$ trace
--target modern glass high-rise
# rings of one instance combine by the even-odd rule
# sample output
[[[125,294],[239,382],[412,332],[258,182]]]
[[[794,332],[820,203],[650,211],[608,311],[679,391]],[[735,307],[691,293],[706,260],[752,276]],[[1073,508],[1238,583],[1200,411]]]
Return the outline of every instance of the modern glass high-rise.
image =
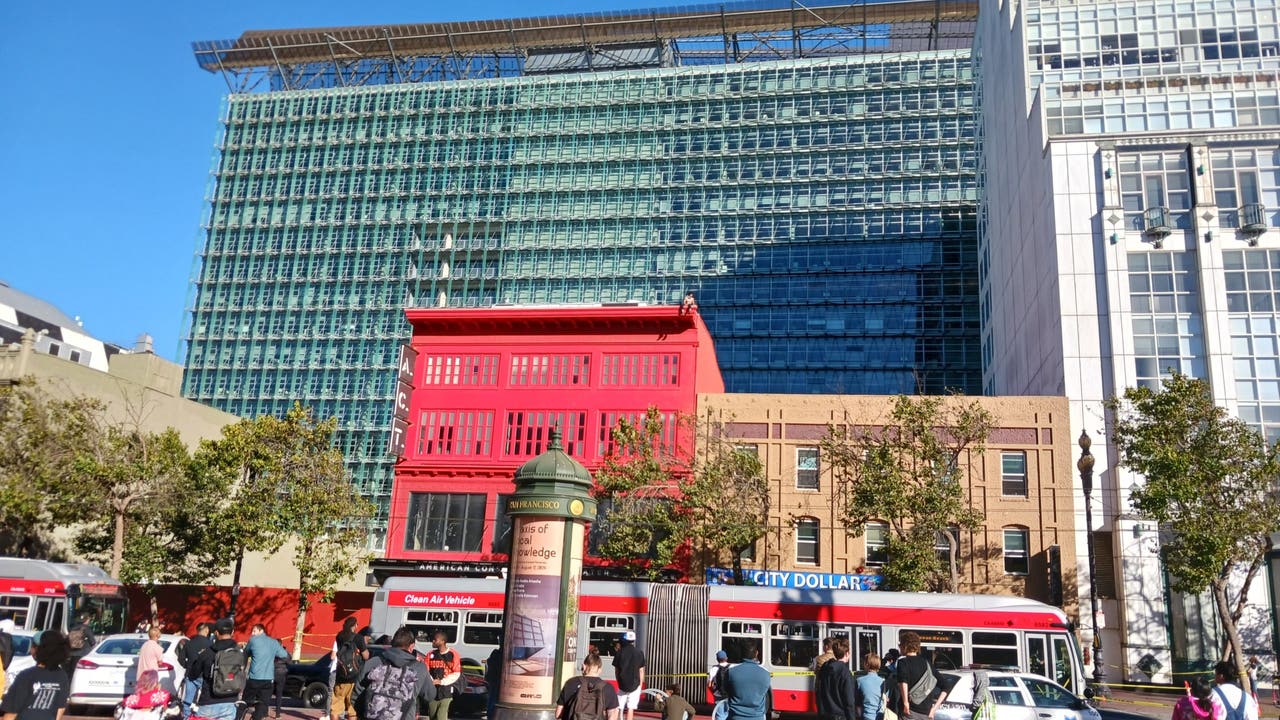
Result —
[[[410,338],[404,307],[616,302],[677,303],[692,290],[716,341],[719,363],[730,392],[889,393],[980,389],[974,86],[969,53],[976,2],[775,2],[525,20],[244,34],[239,40],[196,44],[198,62],[229,82],[188,332],[186,395],[239,415],[279,414],[297,399],[341,420],[340,443],[358,484],[386,510],[392,475],[386,451],[398,347]]]

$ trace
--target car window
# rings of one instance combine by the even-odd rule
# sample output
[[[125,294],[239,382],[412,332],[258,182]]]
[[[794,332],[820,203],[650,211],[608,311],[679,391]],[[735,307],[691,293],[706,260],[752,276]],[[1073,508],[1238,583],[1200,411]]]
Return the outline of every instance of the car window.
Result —
[[[1030,693],[1036,707],[1072,709],[1076,704],[1078,700],[1074,695],[1057,685],[1048,681],[1030,678],[1022,678]]]
[[[1022,693],[1016,689],[992,689],[989,691],[994,702],[999,705],[1021,706],[1025,706],[1026,702]]]
[[[106,655],[137,655],[142,645],[145,641],[141,639],[129,638],[118,638],[104,641],[95,652]]]
[[[989,687],[1009,687],[1016,688],[1017,684],[1014,678],[1006,676],[989,677]]]

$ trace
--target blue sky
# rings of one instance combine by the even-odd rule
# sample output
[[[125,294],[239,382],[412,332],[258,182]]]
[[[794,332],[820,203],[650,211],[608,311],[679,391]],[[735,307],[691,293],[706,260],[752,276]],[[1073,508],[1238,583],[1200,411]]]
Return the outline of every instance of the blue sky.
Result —
[[[95,2],[75,0],[68,2],[0,2],[0,68],[0,198],[0,278],[15,288],[46,299],[82,321],[86,330],[102,339],[130,347],[140,331],[154,335],[157,353],[176,360],[199,235],[199,220],[212,162],[218,108],[227,88],[221,77],[201,71],[193,59],[191,41],[235,38],[244,30],[422,22],[528,16],[678,4],[637,0],[471,0],[467,2],[383,0],[379,2],[235,0],[192,2],[187,0]]]

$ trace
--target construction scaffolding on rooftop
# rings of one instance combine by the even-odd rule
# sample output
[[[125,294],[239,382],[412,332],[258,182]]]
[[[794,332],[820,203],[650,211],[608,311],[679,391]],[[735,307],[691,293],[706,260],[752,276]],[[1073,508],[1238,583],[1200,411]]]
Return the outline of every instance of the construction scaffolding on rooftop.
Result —
[[[978,0],[753,0],[738,3],[504,20],[246,32],[235,40],[193,42],[197,62],[206,70],[223,74],[231,93],[261,92],[472,79],[738,63],[876,53],[897,53],[970,48],[978,9]]]

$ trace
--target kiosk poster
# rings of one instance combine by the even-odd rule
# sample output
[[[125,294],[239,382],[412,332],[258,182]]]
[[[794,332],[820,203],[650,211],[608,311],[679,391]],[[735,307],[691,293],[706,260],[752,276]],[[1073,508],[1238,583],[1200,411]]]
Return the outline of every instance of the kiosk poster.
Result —
[[[566,615],[562,675],[563,679],[578,675],[578,612],[581,587],[582,551],[584,544],[585,524],[578,522],[569,523],[568,560],[565,564],[566,585],[565,602],[565,611]]]
[[[558,692],[555,683],[555,664],[558,641],[562,561],[566,523],[561,519],[530,517],[516,517],[508,587],[509,648],[506,652],[507,669],[498,702],[513,705],[553,705]]]

